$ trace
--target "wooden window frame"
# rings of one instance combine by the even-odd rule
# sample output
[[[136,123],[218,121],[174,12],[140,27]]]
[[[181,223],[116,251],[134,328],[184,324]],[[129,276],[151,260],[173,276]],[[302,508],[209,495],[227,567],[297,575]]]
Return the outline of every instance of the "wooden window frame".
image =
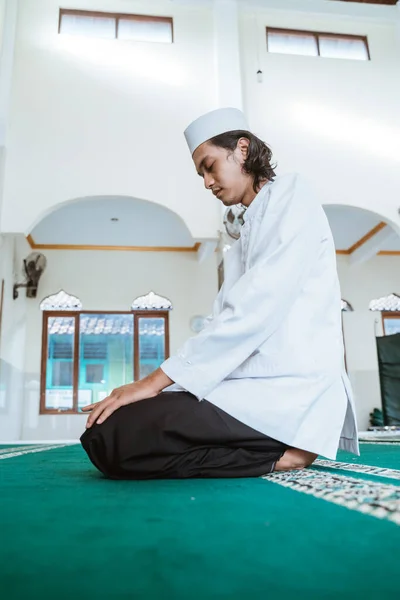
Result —
[[[385,319],[392,319],[397,318],[395,319],[400,319],[400,311],[382,311],[381,315],[382,321],[382,327],[383,333],[386,337],[385,323]]]
[[[267,51],[269,52],[268,42],[269,32],[287,34],[295,34],[300,35],[305,34],[316,38],[317,47],[318,53],[318,57],[323,58],[330,58],[321,56],[320,51],[320,36],[325,37],[329,37],[337,39],[350,39],[362,41],[364,42],[367,53],[368,61],[372,60],[371,59],[369,47],[368,40],[367,36],[358,35],[352,34],[336,34],[331,32],[327,32],[304,30],[288,29],[284,28],[266,27]]]
[[[133,365],[134,381],[138,381],[140,369],[139,358],[139,350],[138,319],[143,317],[148,318],[163,318],[165,330],[165,360],[169,358],[170,354],[169,319],[169,311],[156,310],[114,311],[91,310],[69,311],[43,311],[42,324],[41,376],[40,377],[40,409],[39,414],[57,414],[61,415],[70,414],[83,414],[78,411],[79,369],[80,315],[92,314],[101,315],[116,315],[121,314],[133,316]],[[73,369],[73,408],[68,410],[50,409],[46,408],[46,378],[48,347],[48,319],[52,317],[74,317],[75,321],[74,340]]]
[[[109,12],[91,11],[71,9],[66,9],[60,8],[59,13],[58,33],[61,34],[61,24],[63,15],[97,17],[102,18],[115,19],[115,39],[118,39],[119,21],[122,20],[142,21],[151,22],[158,22],[169,23],[171,26],[171,43],[174,43],[174,25],[172,17],[133,14],[127,13],[117,13]],[[152,43],[151,41],[146,43]]]

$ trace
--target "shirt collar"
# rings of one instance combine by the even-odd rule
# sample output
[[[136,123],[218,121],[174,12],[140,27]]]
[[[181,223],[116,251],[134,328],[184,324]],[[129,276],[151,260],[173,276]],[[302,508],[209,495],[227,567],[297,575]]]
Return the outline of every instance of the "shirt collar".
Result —
[[[272,182],[268,182],[260,190],[244,213],[243,218],[244,222],[247,222],[257,211],[262,202],[266,195],[268,189]]]

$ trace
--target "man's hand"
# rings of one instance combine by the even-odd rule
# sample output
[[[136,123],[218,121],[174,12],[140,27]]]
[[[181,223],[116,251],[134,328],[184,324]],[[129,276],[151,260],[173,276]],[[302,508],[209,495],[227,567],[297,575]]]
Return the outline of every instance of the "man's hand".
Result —
[[[174,383],[160,368],[147,377],[139,381],[124,385],[118,388],[114,389],[110,395],[100,402],[89,405],[82,408],[83,412],[91,412],[86,424],[86,428],[90,428],[96,422],[99,424],[103,422],[114,412],[120,407],[158,395],[164,388]]]

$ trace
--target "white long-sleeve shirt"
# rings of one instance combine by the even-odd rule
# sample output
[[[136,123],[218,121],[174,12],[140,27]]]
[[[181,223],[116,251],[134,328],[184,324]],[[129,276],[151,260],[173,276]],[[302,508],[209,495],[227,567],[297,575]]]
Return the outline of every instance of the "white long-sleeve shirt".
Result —
[[[166,390],[188,390],[201,400],[206,399],[247,425],[286,444],[335,459],[338,446],[358,454],[357,429],[351,387],[345,371],[341,319],[341,299],[336,267],[336,253],[330,228],[323,209],[297,174],[282,176],[264,186],[246,211],[240,238],[226,254],[224,268],[224,283],[215,301],[212,318],[199,334],[189,339],[177,353],[161,365],[162,370],[176,383]]]

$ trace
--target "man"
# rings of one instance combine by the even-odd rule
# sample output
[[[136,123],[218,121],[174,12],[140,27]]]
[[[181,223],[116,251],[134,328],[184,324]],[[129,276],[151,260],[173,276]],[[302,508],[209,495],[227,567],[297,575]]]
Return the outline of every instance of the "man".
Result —
[[[275,179],[269,148],[249,131],[243,114],[238,109],[228,108],[210,112],[193,122],[184,132],[195,166],[206,187],[226,206],[241,204],[247,208],[240,238],[226,255],[223,284],[206,327],[148,377],[116,389],[104,401],[83,408],[91,412],[81,441],[93,463],[108,477],[122,479],[257,476],[274,471],[308,467],[319,454],[335,460],[338,446],[358,454],[357,430],[350,386],[345,372],[341,324],[341,305],[334,244],[328,222],[322,208],[298,175],[285,175]]]

